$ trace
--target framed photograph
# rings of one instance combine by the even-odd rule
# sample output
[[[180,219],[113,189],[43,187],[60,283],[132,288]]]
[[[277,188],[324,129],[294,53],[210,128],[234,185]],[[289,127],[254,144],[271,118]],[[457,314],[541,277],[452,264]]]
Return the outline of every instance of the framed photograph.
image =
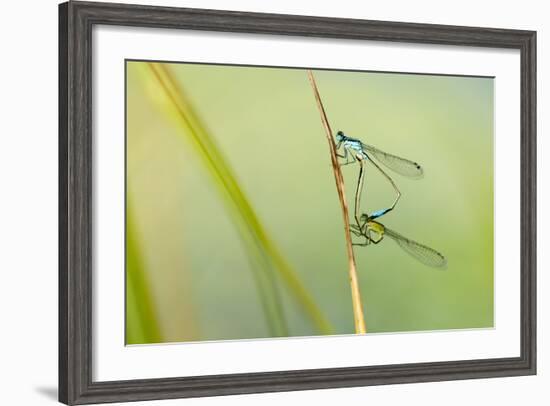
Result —
[[[59,7],[59,315],[59,400],[67,405],[524,375],[536,374],[535,290],[536,250],[536,32],[528,31],[70,1]]]

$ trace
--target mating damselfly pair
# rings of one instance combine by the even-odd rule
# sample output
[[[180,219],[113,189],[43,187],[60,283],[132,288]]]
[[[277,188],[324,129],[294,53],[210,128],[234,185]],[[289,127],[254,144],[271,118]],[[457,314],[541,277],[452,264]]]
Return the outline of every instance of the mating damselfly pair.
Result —
[[[338,157],[346,160],[340,165],[343,166],[357,162],[360,166],[360,170],[355,193],[355,204],[354,215],[356,224],[350,226],[352,233],[358,237],[364,237],[364,242],[353,245],[366,246],[372,243],[377,245],[386,235],[392,239],[409,254],[424,264],[432,267],[445,268],[447,263],[446,259],[442,254],[431,248],[409,239],[386,227],[381,223],[374,220],[387,214],[395,208],[401,196],[401,192],[393,180],[381,167],[376,161],[399,174],[411,178],[419,178],[423,176],[423,168],[416,162],[387,153],[370,145],[364,143],[358,139],[346,136],[342,131],[338,131],[335,138],[337,143],[336,148],[338,152],[343,147],[343,154],[337,153]],[[397,195],[390,207],[375,211],[371,214],[360,213],[360,203],[364,178],[364,162],[369,162],[391,183]]]

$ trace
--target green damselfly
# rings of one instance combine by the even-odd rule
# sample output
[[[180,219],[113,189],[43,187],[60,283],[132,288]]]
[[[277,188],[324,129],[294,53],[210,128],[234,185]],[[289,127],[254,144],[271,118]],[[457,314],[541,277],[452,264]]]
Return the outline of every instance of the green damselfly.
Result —
[[[361,225],[350,225],[352,233],[357,236],[366,238],[363,243],[356,243],[353,245],[366,246],[372,243],[377,244],[383,240],[386,235],[393,240],[407,253],[425,265],[436,268],[446,268],[447,264],[446,258],[436,250],[414,241],[388,228],[375,220],[379,215],[374,214],[370,216],[366,214],[361,214]]]
[[[423,175],[423,168],[416,162],[387,153],[372,146],[364,143],[358,139],[346,136],[342,131],[338,131],[335,137],[337,143],[336,148],[337,151],[343,147],[343,155],[337,152],[337,156],[347,160],[341,166],[347,165],[358,161],[360,165],[360,169],[355,196],[355,219],[358,227],[360,224],[359,216],[360,206],[360,202],[363,185],[364,172],[363,163],[367,161],[371,162],[383,175],[392,185],[396,193],[396,198],[391,206],[373,213],[378,218],[394,209],[401,196],[401,193],[394,181],[375,161],[376,160],[395,172],[404,176],[412,178],[421,178]]]

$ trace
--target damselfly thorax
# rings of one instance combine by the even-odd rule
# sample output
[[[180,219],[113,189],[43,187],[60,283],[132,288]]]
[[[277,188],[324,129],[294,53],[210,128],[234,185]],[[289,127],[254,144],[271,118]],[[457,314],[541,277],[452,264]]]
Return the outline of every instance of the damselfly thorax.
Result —
[[[368,156],[363,149],[362,141],[344,136],[343,137],[342,144],[344,148],[352,154],[355,158],[359,160],[363,160],[368,159]]]
[[[368,234],[368,238],[371,242],[376,243],[380,242],[383,239],[385,231],[385,226],[380,223],[370,220],[372,221],[367,221],[366,226],[366,233]]]

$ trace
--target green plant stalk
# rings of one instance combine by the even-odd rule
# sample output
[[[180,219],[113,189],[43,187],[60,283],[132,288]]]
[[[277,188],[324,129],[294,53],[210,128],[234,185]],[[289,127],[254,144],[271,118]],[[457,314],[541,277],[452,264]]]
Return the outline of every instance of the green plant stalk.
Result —
[[[276,336],[283,337],[288,336],[289,332],[276,280],[275,279],[269,261],[255,245],[251,238],[247,234],[247,230],[241,230],[240,234],[242,239],[247,246],[247,253],[253,253],[253,257],[250,259],[252,272],[257,288],[259,292],[259,296],[271,336]],[[260,272],[256,271],[263,268],[266,271]]]
[[[220,162],[216,165],[217,157],[205,156],[203,148],[199,148],[200,155],[210,169],[209,173],[214,176],[214,181],[220,186],[223,198],[231,204],[226,205],[235,215],[230,217],[236,221],[236,225],[242,240],[248,248],[246,252],[250,255],[251,267],[261,303],[271,336],[288,336],[288,330],[277,286],[270,263],[266,255],[248,230],[247,220],[241,216],[231,197],[227,192],[226,183],[219,172],[224,170]],[[185,129],[184,133],[191,135],[192,141],[196,141],[198,134],[191,124],[192,118],[187,106],[179,104],[182,97],[180,89],[174,88],[175,82],[164,69],[155,69],[155,66],[149,65],[154,75],[157,84],[161,87],[162,93],[166,95],[171,107],[175,108],[174,113],[177,120]],[[194,146],[201,146],[194,142]]]
[[[215,178],[224,187],[227,197],[232,201],[232,205],[239,215],[241,225],[246,229],[247,233],[258,246],[260,252],[265,253],[276,269],[292,295],[303,308],[315,327],[323,334],[329,334],[333,331],[328,321],[321,312],[297,276],[274,243],[268,236],[252,207],[222,155],[202,123],[193,110],[190,104],[185,98],[183,90],[179,87],[166,66],[154,63],[148,63],[149,67],[175,107],[180,121],[188,131]]]
[[[157,321],[156,312],[153,299],[149,287],[143,266],[143,262],[141,258],[137,234],[130,203],[127,200],[126,221],[126,278],[127,286],[126,307],[126,344],[157,343],[163,342],[160,326]]]

